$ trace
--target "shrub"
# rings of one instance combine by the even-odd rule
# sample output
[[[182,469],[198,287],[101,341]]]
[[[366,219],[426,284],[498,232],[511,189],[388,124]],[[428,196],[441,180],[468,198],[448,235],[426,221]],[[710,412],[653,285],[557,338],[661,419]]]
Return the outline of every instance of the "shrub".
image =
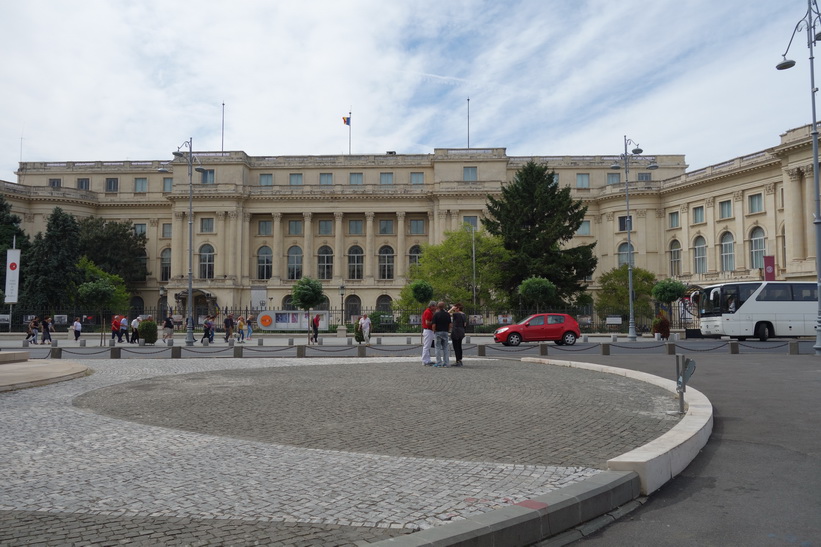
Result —
[[[658,333],[662,339],[668,339],[670,334],[670,322],[667,318],[665,313],[662,311],[655,317],[652,323],[652,330],[653,334]]]
[[[152,344],[156,343],[158,336],[157,323],[152,320],[145,320],[140,323],[138,330],[140,337],[144,342],[146,344]]]

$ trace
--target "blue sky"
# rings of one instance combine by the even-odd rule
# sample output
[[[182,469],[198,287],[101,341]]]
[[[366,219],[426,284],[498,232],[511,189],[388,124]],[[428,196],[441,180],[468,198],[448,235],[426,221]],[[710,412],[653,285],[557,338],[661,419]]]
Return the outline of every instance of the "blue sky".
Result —
[[[807,35],[797,35],[789,56],[799,63],[791,71],[774,70],[795,26],[807,8],[804,0],[621,0],[510,0],[505,2],[478,0],[255,0],[182,2],[175,0],[0,0],[0,30],[5,42],[0,64],[4,78],[0,117],[0,179],[14,181],[18,160],[39,161],[143,160],[168,158],[181,142],[193,136],[195,150],[235,149],[262,156],[343,154],[348,152],[348,130],[340,118],[352,110],[352,153],[429,153],[436,147],[465,147],[468,139],[467,101],[470,97],[470,146],[507,148],[509,155],[615,155],[622,151],[624,134],[641,144],[647,154],[685,154],[691,170],[777,145],[782,132],[811,122]]]

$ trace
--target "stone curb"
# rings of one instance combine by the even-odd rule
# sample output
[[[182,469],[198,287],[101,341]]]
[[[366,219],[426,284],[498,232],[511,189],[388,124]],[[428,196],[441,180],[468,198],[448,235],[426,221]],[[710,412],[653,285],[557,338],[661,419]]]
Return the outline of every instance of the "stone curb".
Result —
[[[86,366],[74,362],[59,360],[39,360],[37,361],[19,362],[3,364],[2,369],[5,384],[0,382],[0,392],[11,391],[36,387],[79,378],[90,374],[90,369]],[[21,381],[14,381],[16,376]]]

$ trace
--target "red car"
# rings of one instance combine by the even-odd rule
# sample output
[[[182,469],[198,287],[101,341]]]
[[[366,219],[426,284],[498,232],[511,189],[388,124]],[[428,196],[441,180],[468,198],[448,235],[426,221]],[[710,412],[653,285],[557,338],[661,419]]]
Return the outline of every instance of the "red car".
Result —
[[[518,346],[521,342],[554,341],[558,345],[574,345],[580,334],[580,329],[576,319],[566,314],[546,313],[532,315],[516,324],[500,327],[494,333],[494,341],[506,345]]]

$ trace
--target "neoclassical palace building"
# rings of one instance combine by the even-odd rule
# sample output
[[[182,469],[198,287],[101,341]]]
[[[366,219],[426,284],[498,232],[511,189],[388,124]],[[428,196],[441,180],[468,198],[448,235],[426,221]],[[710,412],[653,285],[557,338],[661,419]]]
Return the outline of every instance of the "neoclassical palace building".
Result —
[[[251,157],[243,152],[194,152],[193,184],[189,184],[188,159],[136,161],[84,161],[20,162],[17,182],[2,182],[2,192],[30,235],[42,230],[55,205],[76,216],[133,221],[136,230],[147,234],[147,278],[135,298],[135,306],[183,305],[187,292],[189,219],[193,228],[193,284],[198,315],[213,307],[271,309],[288,307],[292,283],[306,275],[321,280],[335,308],[344,297],[347,314],[388,306],[406,283],[409,265],[417,261],[423,244],[441,242],[448,231],[480,227],[488,194],[496,195],[526,161],[545,162],[588,208],[586,218],[571,245],[595,241],[599,264],[590,286],[595,292],[600,274],[627,261],[630,254],[626,229],[630,229],[634,265],[654,272],[660,278],[673,277],[694,285],[725,279],[761,279],[765,255],[775,256],[776,278],[815,280],[812,164],[810,128],[806,126],[785,132],[777,146],[688,173],[684,155],[647,155],[630,159],[630,219],[626,218],[625,171],[612,166],[625,160],[620,156],[561,156],[509,157],[504,148],[435,149],[432,154],[401,154]],[[646,169],[652,161],[660,167]]]

